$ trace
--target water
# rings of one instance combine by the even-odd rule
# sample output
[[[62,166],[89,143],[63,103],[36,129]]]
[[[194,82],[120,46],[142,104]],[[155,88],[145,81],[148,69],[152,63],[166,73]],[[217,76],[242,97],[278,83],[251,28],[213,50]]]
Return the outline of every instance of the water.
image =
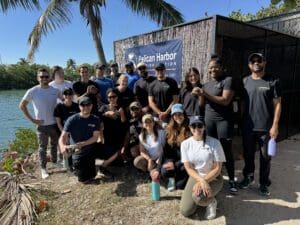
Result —
[[[17,128],[34,128],[34,125],[27,119],[19,108],[19,104],[26,90],[10,90],[8,91],[0,91],[0,149],[7,148],[10,141],[14,139]],[[29,103],[29,111],[33,116],[33,112],[32,108],[31,103]]]

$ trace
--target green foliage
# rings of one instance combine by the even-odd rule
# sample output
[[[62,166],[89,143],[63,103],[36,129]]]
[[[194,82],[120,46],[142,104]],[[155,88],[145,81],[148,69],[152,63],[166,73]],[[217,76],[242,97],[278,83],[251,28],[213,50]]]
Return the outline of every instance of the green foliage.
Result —
[[[300,0],[271,0],[271,4],[267,7],[266,8],[262,7],[256,14],[246,13],[242,13],[240,9],[236,11],[231,12],[229,15],[230,18],[235,19],[241,21],[248,21],[260,19],[267,17],[279,15],[288,11],[295,8],[300,7]]]
[[[14,140],[9,144],[9,150],[12,151],[17,151],[19,154],[24,155],[30,153],[32,153],[36,151],[38,147],[38,143],[36,134],[32,129],[24,128],[18,128],[16,133],[15,136],[16,136]]]
[[[3,159],[3,160],[1,169],[8,172],[12,173],[14,170],[13,165],[14,167],[14,160],[10,158],[7,158]]]

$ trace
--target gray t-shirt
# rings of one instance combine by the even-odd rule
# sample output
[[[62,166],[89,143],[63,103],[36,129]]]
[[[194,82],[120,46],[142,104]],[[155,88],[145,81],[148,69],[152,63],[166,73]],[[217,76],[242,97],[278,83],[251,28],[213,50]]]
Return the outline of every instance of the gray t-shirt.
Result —
[[[274,108],[273,99],[282,96],[281,91],[280,80],[268,75],[265,75],[262,79],[254,80],[250,75],[243,79],[244,90],[243,95],[243,99],[245,102],[245,108],[243,118],[243,128],[247,130],[260,131],[268,132],[271,127],[273,122],[274,112]]]
[[[47,88],[42,88],[38,85],[37,85],[27,91],[24,96],[22,100],[25,100],[29,102],[32,102],[33,108],[34,109],[35,119],[43,120],[44,121],[43,126],[56,124],[56,121],[54,115],[54,110],[57,103],[57,98],[58,100],[61,95],[59,90],[50,86]]]
[[[193,164],[195,169],[198,173],[200,176],[204,176],[208,174],[213,168],[213,163],[216,162],[226,162],[225,157],[222,146],[218,140],[207,135],[206,140],[204,146],[203,145],[203,141],[198,141],[191,137],[185,140],[181,143],[181,159],[182,163],[189,162]]]

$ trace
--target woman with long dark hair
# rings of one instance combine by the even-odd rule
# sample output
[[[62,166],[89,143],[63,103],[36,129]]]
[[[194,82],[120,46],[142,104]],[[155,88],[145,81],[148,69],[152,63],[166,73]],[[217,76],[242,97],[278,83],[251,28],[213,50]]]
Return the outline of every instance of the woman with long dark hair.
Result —
[[[182,195],[180,206],[181,213],[185,216],[191,216],[196,210],[198,206],[202,206],[206,207],[205,219],[212,219],[216,217],[217,201],[215,197],[218,192],[222,189],[223,181],[221,174],[222,164],[225,160],[224,152],[220,143],[217,139],[206,135],[204,123],[197,117],[194,118],[191,118],[189,124],[192,135],[193,136],[183,141],[181,145],[181,158],[185,168],[189,176],[189,178]]]
[[[180,148],[181,142],[191,136],[190,130],[188,124],[188,118],[184,112],[182,104],[176,104],[172,106],[171,113],[171,118],[169,123],[166,128],[166,144],[161,158],[159,161],[159,170],[163,178],[168,178],[168,185],[167,187],[168,191],[172,191],[176,189],[184,189],[185,185],[187,181],[188,177],[183,164],[181,161],[181,157]]]
[[[202,84],[200,82],[200,74],[197,68],[193,67],[192,67],[190,68],[189,68],[185,75],[184,84],[180,91],[179,97],[179,101],[183,106],[184,110],[188,117],[197,116],[201,116],[199,117],[204,118],[204,97],[198,94],[197,89],[202,88]]]

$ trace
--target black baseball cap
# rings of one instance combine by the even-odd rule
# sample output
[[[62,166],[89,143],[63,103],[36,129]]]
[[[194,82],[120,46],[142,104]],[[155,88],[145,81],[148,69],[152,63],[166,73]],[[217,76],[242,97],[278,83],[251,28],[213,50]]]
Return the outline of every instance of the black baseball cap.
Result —
[[[189,122],[189,126],[191,126],[195,124],[200,124],[204,125],[204,121],[198,116],[193,116],[195,117],[191,117]]]
[[[264,55],[261,53],[253,53],[249,55],[248,60],[249,64],[253,59],[254,57],[255,59],[255,57],[260,59],[264,61],[265,59]]]
[[[105,69],[106,67],[106,65],[104,64],[96,64],[95,67],[95,69]]]
[[[73,95],[73,90],[69,88],[70,89],[66,89],[63,91],[63,95]]]
[[[155,70],[162,70],[166,69],[165,64],[163,63],[158,63],[160,64],[156,65]]]
[[[90,97],[86,96],[83,96],[79,98],[78,103],[79,105],[83,105],[92,104],[92,99],[91,101]]]

